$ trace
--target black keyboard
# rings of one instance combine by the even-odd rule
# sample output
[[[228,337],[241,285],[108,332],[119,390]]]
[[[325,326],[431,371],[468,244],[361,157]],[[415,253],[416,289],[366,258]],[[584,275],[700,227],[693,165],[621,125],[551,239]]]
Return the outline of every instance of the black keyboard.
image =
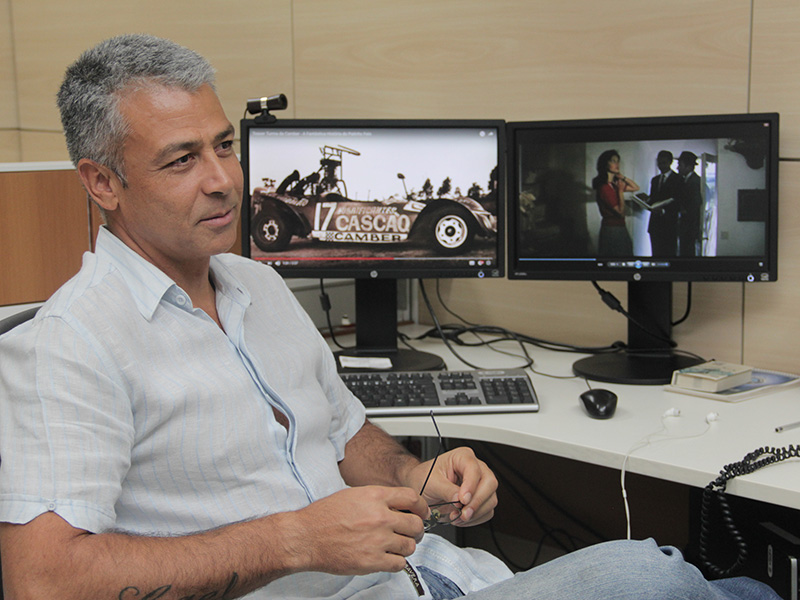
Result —
[[[527,374],[521,369],[493,370],[453,371],[380,372],[344,372],[341,376],[346,385],[365,404],[367,416],[401,416],[435,414],[454,414],[532,412],[538,411],[539,405],[535,391]]]

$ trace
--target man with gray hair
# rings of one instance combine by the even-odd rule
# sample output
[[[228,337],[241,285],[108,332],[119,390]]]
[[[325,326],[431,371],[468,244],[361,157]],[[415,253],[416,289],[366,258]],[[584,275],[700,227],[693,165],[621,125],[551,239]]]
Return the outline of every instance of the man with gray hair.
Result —
[[[587,548],[517,576],[485,552],[458,548],[423,530],[429,504],[445,501],[461,505],[456,525],[478,524],[491,518],[496,504],[496,479],[467,447],[443,453],[435,464],[419,461],[364,417],[364,408],[339,379],[330,349],[274,270],[226,252],[234,244],[242,198],[242,172],[233,148],[234,131],[213,89],[213,72],[203,58],[173,43],[148,36],[120,36],[95,46],[69,68],[58,98],[72,160],[90,198],[104,211],[107,222],[78,274],[53,295],[33,319],[0,338],[0,549],[6,598],[146,599],[315,598],[447,599],[464,596],[478,600],[518,598],[777,598],[754,581],[736,581],[750,591],[732,595],[709,583],[673,549],[657,547],[652,541],[611,543]]]

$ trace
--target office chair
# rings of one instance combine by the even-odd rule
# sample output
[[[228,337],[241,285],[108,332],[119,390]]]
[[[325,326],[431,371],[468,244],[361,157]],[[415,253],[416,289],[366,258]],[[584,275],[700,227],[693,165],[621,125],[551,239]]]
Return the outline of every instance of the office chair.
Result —
[[[29,308],[0,320],[0,335],[1,335],[9,331],[15,327],[33,318],[40,308],[36,307]]]
[[[0,320],[0,335],[1,335],[9,331],[15,327],[33,318],[40,308],[38,306],[32,308],[26,309],[20,312]],[[2,568],[0,567],[0,600],[3,600]],[[2,562],[0,558],[0,565]]]

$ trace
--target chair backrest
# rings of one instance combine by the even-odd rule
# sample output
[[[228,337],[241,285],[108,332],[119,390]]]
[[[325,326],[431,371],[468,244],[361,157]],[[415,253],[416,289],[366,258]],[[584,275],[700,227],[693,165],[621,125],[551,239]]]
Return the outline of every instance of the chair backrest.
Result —
[[[1,335],[9,331],[15,327],[33,318],[39,309],[38,305],[37,307],[30,308],[0,320],[0,335]],[[0,566],[0,600],[3,600],[2,569]],[[0,560],[0,565],[2,564],[1,558]]]
[[[40,307],[35,307],[29,308],[5,318],[5,319],[0,320],[0,335],[9,331],[15,327],[33,318],[38,311]]]

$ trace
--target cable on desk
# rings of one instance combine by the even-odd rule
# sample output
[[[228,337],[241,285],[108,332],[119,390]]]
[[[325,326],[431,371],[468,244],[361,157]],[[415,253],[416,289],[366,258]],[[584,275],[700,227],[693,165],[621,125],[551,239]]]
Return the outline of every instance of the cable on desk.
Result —
[[[436,332],[454,356],[463,363],[473,369],[480,369],[481,367],[473,364],[458,354],[451,344],[450,338],[446,336],[442,327],[428,297],[423,280],[421,278],[419,282],[421,294],[431,317],[434,322]],[[533,360],[528,353],[524,345],[520,344],[525,355],[525,365],[518,368],[527,368],[533,365]],[[515,339],[517,335],[512,332],[511,335]],[[471,344],[474,345],[483,345],[481,344]]]
[[[437,282],[437,292],[439,301],[446,312],[454,316],[465,324],[464,326],[458,325],[446,325],[441,328],[453,332],[448,336],[451,341],[464,346],[479,346],[484,344],[476,343],[467,343],[460,339],[460,335],[468,333],[482,333],[505,336],[501,339],[494,340],[490,343],[511,340],[555,351],[593,354],[611,352],[619,352],[625,348],[624,342],[618,341],[606,346],[579,346],[546,340],[523,334],[501,327],[476,324],[468,321],[454,312],[446,305],[438,292],[439,279]],[[435,337],[439,330],[435,328],[414,339],[421,339],[425,337]],[[422,280],[419,281],[422,287]]]
[[[515,333],[513,337],[509,335],[509,330],[500,327],[484,326],[469,321],[448,307],[441,295],[440,279],[436,279],[435,287],[438,301],[444,310],[467,326],[466,328],[462,325],[441,325],[441,331],[454,330],[458,332],[454,338],[459,345],[466,346],[484,346],[497,353],[524,360],[532,373],[545,377],[556,379],[573,379],[578,377],[574,374],[566,375],[556,375],[545,373],[534,368],[534,362],[524,345],[526,341],[520,338],[520,334]],[[493,344],[505,342],[513,339],[519,344],[523,355],[493,347]],[[462,334],[471,333],[479,341],[471,344],[457,337]],[[420,339],[427,337],[440,336],[439,330],[433,329],[414,339]],[[494,339],[484,339],[480,334],[497,335]]]

